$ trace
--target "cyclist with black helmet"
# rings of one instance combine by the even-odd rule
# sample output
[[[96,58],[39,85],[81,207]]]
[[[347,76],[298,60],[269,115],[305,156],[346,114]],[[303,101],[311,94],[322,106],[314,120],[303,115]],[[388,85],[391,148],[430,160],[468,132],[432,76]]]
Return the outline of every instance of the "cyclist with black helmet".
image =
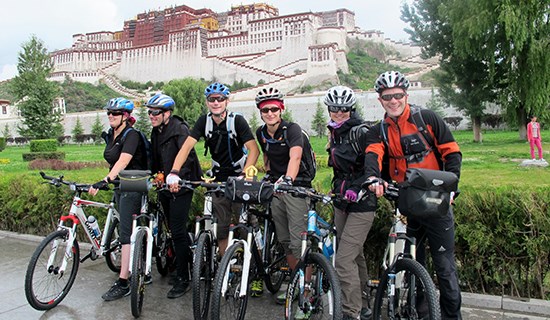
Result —
[[[180,149],[189,135],[189,128],[183,119],[173,114],[175,103],[172,97],[159,93],[149,99],[145,105],[148,109],[148,114],[153,128],[151,133],[152,173],[159,173],[169,172]],[[176,276],[173,280],[173,288],[167,293],[167,297],[172,299],[184,295],[189,285],[189,265],[192,261],[190,246],[191,244],[187,230],[188,216],[192,201],[193,191],[183,189],[176,193],[171,193],[167,191],[158,192],[158,198],[168,219],[176,254]],[[199,160],[193,148],[179,173],[178,177],[188,180],[199,180],[202,175]]]
[[[283,95],[277,88],[264,88],[256,96],[255,101],[261,117],[265,124],[256,130],[256,136],[262,150],[266,173],[266,179],[276,183],[291,184],[299,186],[310,187],[312,178],[306,178],[304,170],[301,165],[304,143],[302,130],[298,124],[289,122],[282,119],[281,115],[285,108]],[[285,248],[289,268],[294,269],[301,255],[301,232],[307,229],[307,220],[308,204],[306,199],[295,197],[289,194],[281,194],[272,199],[271,210],[278,238]],[[277,302],[284,301],[284,297],[278,297]]]
[[[462,154],[450,130],[440,116],[428,109],[409,106],[407,90],[410,84],[402,73],[395,71],[388,71],[380,75],[375,83],[375,90],[380,95],[378,99],[386,112],[384,119],[379,123],[371,128],[367,134],[366,165],[367,176],[380,178],[384,156],[388,157],[387,173],[391,179],[397,182],[404,182],[407,168],[421,168],[451,172],[460,177]],[[417,240],[417,260],[425,266],[425,240],[429,241],[429,247],[437,276],[440,293],[440,303],[443,319],[461,319],[461,297],[455,260],[455,228],[452,207],[445,216],[426,219],[408,217],[407,236],[414,236]],[[371,190],[379,196],[383,195],[383,185],[371,186]],[[418,303],[419,317],[423,316],[421,296]]]
[[[107,188],[108,181],[116,179],[120,171],[125,169],[136,170],[147,170],[147,159],[146,148],[138,132],[131,127],[136,120],[130,115],[134,107],[134,103],[124,98],[114,98],[109,101],[105,107],[108,116],[110,128],[106,136],[106,144],[104,152],[104,158],[109,164],[110,171],[104,179],[94,184],[89,193],[94,196],[101,189]],[[119,278],[115,283],[102,297],[106,302],[118,299],[129,294],[130,290],[128,280],[129,273],[130,241],[132,222],[132,214],[139,212],[141,203],[141,194],[137,192],[123,192],[115,191],[115,201],[118,205],[118,210],[120,214],[120,241],[122,245],[121,254],[121,267]]]
[[[328,149],[329,156],[328,163],[333,170],[332,192],[341,197],[334,201],[334,220],[337,230],[338,242],[335,265],[340,281],[342,291],[344,319],[369,319],[371,314],[366,297],[362,295],[362,288],[366,285],[368,278],[366,263],[364,255],[363,246],[374,220],[377,202],[375,197],[366,197],[365,200],[357,201],[362,182],[366,179],[364,165],[367,127],[355,111],[356,98],[352,89],[344,86],[336,86],[329,89],[325,95],[324,102],[328,109],[330,119],[327,126],[330,131]]]
[[[179,151],[171,170],[167,178],[167,182],[173,192],[177,192],[179,188],[178,183],[180,179],[179,172],[182,166],[188,158],[189,154],[201,137],[205,138],[205,152],[210,151],[212,162],[212,172],[218,182],[226,182],[228,177],[244,175],[244,169],[255,164],[259,155],[259,150],[249,126],[244,117],[240,114],[229,112],[227,108],[229,101],[230,91],[228,87],[223,84],[215,82],[207,86],[204,92],[207,107],[209,111],[207,115],[203,115],[198,118],[188,137]],[[227,246],[227,241],[232,214],[238,215],[240,206],[231,202],[222,195],[214,195],[212,200],[213,212],[218,220],[218,226],[217,235],[220,254],[223,254]]]

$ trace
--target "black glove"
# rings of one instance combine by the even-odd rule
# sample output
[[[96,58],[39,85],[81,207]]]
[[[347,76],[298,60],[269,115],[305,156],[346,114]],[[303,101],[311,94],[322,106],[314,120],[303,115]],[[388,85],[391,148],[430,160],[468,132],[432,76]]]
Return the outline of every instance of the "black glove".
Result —
[[[92,186],[94,189],[105,190],[109,190],[108,182],[104,180],[102,180],[98,182],[92,185]]]

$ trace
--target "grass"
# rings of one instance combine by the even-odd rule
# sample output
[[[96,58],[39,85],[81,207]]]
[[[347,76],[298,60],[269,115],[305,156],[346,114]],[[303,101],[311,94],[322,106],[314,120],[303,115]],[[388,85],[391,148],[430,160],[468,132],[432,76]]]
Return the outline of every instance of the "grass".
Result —
[[[530,159],[528,142],[519,140],[518,132],[508,131],[487,131],[483,133],[483,143],[474,143],[472,131],[458,131],[454,134],[463,154],[463,160],[461,182],[461,187],[481,187],[489,185],[498,186],[550,186],[550,169],[538,167],[519,167],[522,160]],[[5,176],[28,174],[38,176],[38,172],[34,170],[28,170],[28,163],[22,160],[22,154],[29,151],[28,145],[24,147],[8,147],[0,153],[0,173]],[[103,153],[104,145],[66,145],[57,149],[66,153],[66,161],[103,161]],[[319,166],[314,185],[323,189],[328,187],[331,177],[331,169],[326,166],[328,156],[325,150],[327,138],[312,137],[312,145],[316,153]],[[49,174],[64,174],[67,179],[91,183],[103,177],[107,170],[103,168],[94,168],[68,172],[62,172],[48,171]],[[204,149],[204,144],[200,141],[196,147],[197,152],[202,161],[203,168],[207,168],[210,160],[203,157]],[[543,150],[547,150],[545,158],[549,158],[550,143],[545,141],[543,137],[550,137],[550,131],[542,132],[543,140]]]

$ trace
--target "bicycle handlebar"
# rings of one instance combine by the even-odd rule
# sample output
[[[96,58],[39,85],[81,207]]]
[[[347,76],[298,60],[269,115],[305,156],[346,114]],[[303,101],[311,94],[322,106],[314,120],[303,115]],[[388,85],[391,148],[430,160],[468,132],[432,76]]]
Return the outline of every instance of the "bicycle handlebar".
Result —
[[[90,184],[83,184],[75,182],[62,180],[65,176],[61,175],[58,177],[54,177],[46,175],[44,172],[40,171],[40,173],[41,177],[45,180],[49,180],[49,181],[45,183],[48,183],[55,186],[56,187],[60,187],[62,184],[67,185],[71,188],[71,190],[79,192],[88,192],[91,186]]]
[[[361,199],[367,195],[367,191],[371,185],[373,185],[381,183],[384,187],[384,197],[391,201],[397,201],[399,197],[399,185],[395,183],[388,183],[383,180],[379,178],[370,178],[361,184],[361,189],[362,189],[358,198]]]
[[[314,201],[319,202],[320,200],[323,204],[327,204],[331,202],[336,195],[328,195],[317,192],[315,189],[311,188],[295,186],[284,184],[275,184],[275,188],[274,188],[276,192],[284,192],[289,193],[295,196],[305,198],[309,198]]]

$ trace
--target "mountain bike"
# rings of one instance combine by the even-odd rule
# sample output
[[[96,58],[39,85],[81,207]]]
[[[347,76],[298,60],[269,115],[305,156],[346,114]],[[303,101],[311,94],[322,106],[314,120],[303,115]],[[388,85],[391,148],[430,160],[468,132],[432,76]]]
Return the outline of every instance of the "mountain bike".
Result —
[[[382,265],[385,270],[379,281],[370,281],[372,287],[377,287],[373,310],[373,319],[424,319],[437,320],[441,319],[440,308],[434,283],[428,272],[420,263],[415,260],[416,246],[416,238],[406,236],[406,217],[401,214],[396,203],[399,198],[399,187],[394,184],[388,184],[383,196],[395,204],[391,226],[388,237],[388,242],[384,253]],[[428,317],[421,317],[417,308],[417,303],[422,297],[426,302]],[[366,191],[371,184],[378,183],[379,179],[369,179],[361,187]],[[360,192],[359,198],[363,197],[367,192]]]
[[[171,235],[168,225],[167,219],[163,212],[162,207],[157,201],[150,200],[147,193],[154,187],[151,181],[153,178],[149,171],[135,170],[124,170],[119,173],[120,181],[120,192],[141,192],[141,208],[139,214],[133,215],[132,226],[130,257],[130,275],[131,309],[133,317],[139,317],[141,314],[144,300],[145,286],[147,279],[150,279],[152,268],[152,258],[155,257],[157,269],[162,276],[166,276],[175,264],[175,252]],[[164,190],[161,186],[157,191]]]
[[[214,287],[212,301],[211,319],[244,319],[246,310],[251,281],[256,276],[264,281],[269,291],[274,293],[278,291],[288,272],[284,249],[275,236],[274,227],[268,207],[259,209],[252,206],[254,204],[261,204],[266,205],[270,200],[273,193],[272,185],[266,182],[246,181],[240,181],[234,180],[233,186],[226,185],[226,197],[228,191],[237,197],[243,204],[240,214],[238,224],[230,226],[227,249],[219,265],[214,282]],[[264,219],[264,232],[249,219],[251,214]],[[264,191],[258,191],[259,187]]]
[[[308,226],[306,231],[302,233],[302,255],[295,269],[292,273],[286,294],[285,309],[285,319],[343,319],[341,287],[334,265],[334,253],[336,246],[336,229],[318,215],[316,208],[317,203],[329,204],[332,200],[332,196],[317,193],[314,189],[287,185],[280,185],[276,188],[276,192],[286,192],[294,196],[310,199],[308,214]]]
[[[121,247],[119,241],[119,214],[114,205],[114,199],[109,203],[103,203],[82,199],[80,194],[87,193],[92,185],[62,180],[63,176],[55,177],[47,176],[44,172],[40,172],[41,177],[56,188],[66,184],[74,194],[69,212],[60,217],[57,230],[49,234],[39,245],[32,256],[26,271],[25,284],[25,292],[27,300],[32,307],[37,310],[48,310],[54,308],[64,299],[70,290],[75,280],[79,265],[87,259],[95,260],[102,256],[106,258],[107,265],[114,272],[120,272],[120,263]],[[99,230],[94,230],[88,220],[89,216],[84,211],[86,207],[95,207],[108,210],[103,233]],[[83,226],[84,232],[91,244],[90,252],[80,260],[80,248],[77,238],[77,230],[79,225]]]

